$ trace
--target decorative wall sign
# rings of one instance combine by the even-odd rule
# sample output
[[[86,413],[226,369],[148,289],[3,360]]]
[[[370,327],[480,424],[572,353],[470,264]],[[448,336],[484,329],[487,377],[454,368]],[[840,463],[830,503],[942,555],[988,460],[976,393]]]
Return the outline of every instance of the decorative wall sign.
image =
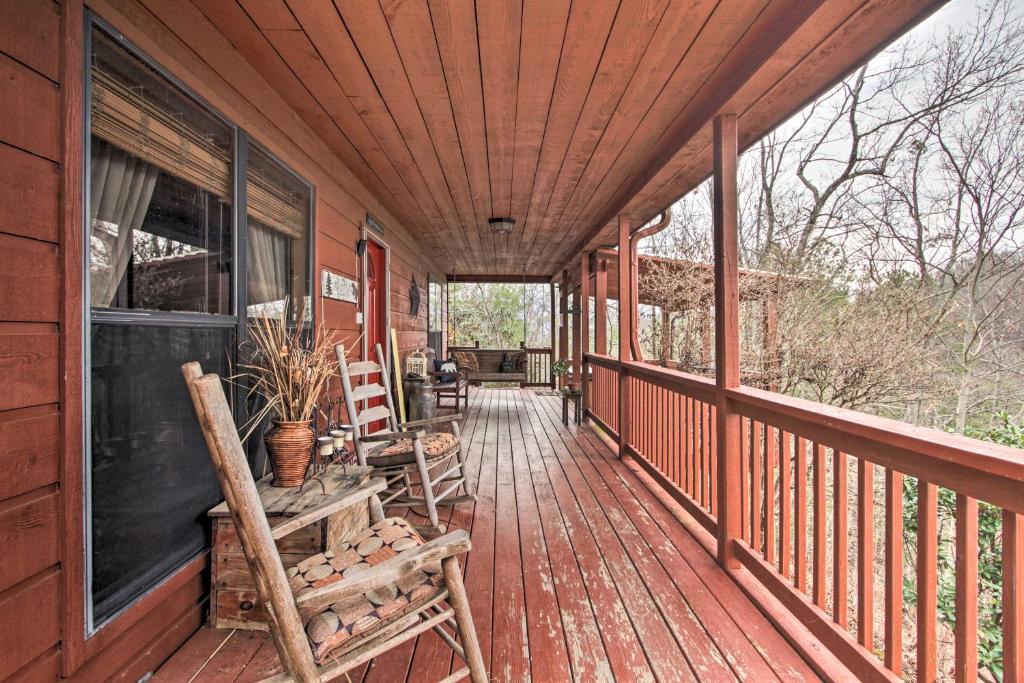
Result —
[[[358,294],[359,290],[357,281],[351,279],[323,268],[322,272],[321,291],[323,297],[346,302],[358,303]]]
[[[366,226],[381,236],[385,235],[384,234],[384,227],[382,223],[376,218],[372,214],[366,213]]]
[[[411,283],[409,292],[410,302],[410,315],[417,316],[420,303],[420,295],[419,288],[416,282],[415,275],[414,275]]]

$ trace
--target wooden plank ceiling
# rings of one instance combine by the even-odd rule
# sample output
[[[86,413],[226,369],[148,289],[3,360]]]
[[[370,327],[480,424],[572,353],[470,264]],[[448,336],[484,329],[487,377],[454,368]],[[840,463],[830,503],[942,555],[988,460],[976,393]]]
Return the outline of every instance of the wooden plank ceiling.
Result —
[[[742,147],[752,143],[871,54],[942,3],[937,0],[479,0],[194,0],[197,7],[292,105],[325,142],[452,275],[552,276],[583,247],[614,242],[611,220],[624,210],[638,226],[708,177],[711,167],[710,118],[720,110],[738,114]],[[517,220],[511,235],[492,234],[486,221],[494,215]]]

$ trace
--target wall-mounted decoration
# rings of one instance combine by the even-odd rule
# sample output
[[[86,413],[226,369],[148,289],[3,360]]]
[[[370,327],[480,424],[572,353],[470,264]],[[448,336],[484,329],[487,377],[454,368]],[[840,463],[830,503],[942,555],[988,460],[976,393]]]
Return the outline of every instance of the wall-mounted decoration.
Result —
[[[322,272],[321,287],[322,296],[326,298],[353,303],[358,303],[358,283],[354,280],[328,270],[323,268]]]
[[[420,292],[414,275],[411,283],[409,292],[410,302],[410,315],[417,316],[420,303]]]
[[[366,226],[381,236],[385,235],[384,234],[384,227],[382,223],[376,218],[367,212],[366,217]]]

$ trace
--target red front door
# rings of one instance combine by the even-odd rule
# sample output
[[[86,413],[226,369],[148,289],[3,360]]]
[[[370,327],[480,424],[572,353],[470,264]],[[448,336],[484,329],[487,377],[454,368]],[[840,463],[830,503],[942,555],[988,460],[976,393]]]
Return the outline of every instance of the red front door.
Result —
[[[372,241],[368,241],[366,254],[367,264],[366,290],[367,294],[367,309],[365,313],[365,332],[367,340],[368,358],[376,363],[376,346],[379,342],[386,355],[387,351],[387,265],[385,248]],[[369,434],[386,428],[385,423],[381,421],[368,425]],[[385,404],[382,396],[369,400],[368,407]],[[381,377],[371,375],[367,380],[372,383],[381,383]]]

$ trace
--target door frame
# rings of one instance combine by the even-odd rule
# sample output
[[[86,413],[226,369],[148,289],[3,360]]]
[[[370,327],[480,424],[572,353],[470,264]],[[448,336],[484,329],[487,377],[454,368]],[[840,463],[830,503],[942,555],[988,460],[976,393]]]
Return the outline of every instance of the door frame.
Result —
[[[383,313],[384,329],[384,343],[383,347],[386,363],[390,357],[391,347],[391,248],[376,232],[369,230],[365,223],[361,226],[360,239],[372,242],[384,251],[385,272],[383,280],[384,290],[384,309]],[[370,303],[369,299],[368,276],[369,251],[368,248],[360,258],[361,303],[362,321],[360,325],[362,359],[377,361],[373,356],[373,350],[369,348],[368,332],[367,328],[368,312]]]

